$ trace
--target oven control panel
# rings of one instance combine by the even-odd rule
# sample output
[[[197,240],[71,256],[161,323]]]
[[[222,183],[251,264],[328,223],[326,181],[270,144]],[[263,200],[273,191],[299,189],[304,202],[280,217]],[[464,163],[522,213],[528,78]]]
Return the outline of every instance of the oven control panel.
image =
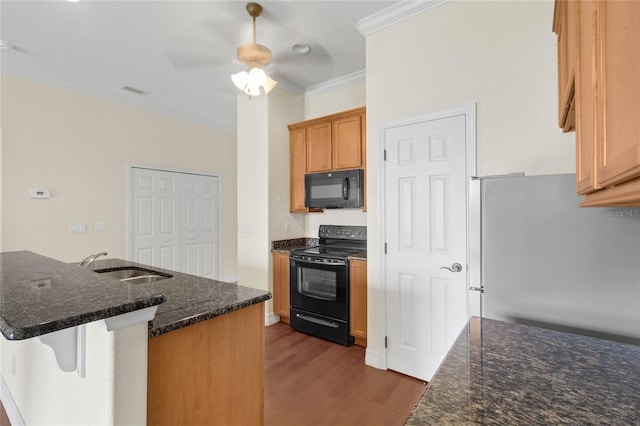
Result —
[[[319,237],[324,238],[341,239],[366,241],[367,237],[367,226],[354,226],[350,225],[346,226],[338,225],[320,225],[319,230]]]

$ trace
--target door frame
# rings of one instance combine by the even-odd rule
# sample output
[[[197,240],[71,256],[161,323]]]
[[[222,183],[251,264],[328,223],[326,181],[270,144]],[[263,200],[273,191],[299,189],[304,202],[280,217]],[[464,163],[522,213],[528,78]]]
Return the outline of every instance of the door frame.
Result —
[[[125,207],[126,211],[126,254],[127,260],[131,260],[132,249],[132,240],[131,236],[132,228],[132,223],[131,186],[134,168],[184,174],[198,175],[217,178],[217,218],[218,235],[216,243],[218,247],[216,259],[213,260],[217,268],[217,273],[215,279],[220,281],[222,269],[222,235],[223,231],[222,224],[222,201],[223,197],[222,190],[222,177],[216,173],[200,171],[196,170],[153,165],[141,163],[131,163],[127,162],[126,167],[126,203]]]
[[[469,219],[469,186],[470,178],[476,175],[476,102],[459,107],[387,122],[383,122],[380,128],[379,163],[380,177],[379,185],[380,191],[379,210],[380,208],[379,233],[385,240],[386,232],[386,178],[385,151],[386,141],[385,134],[388,129],[463,115],[465,116],[466,191],[465,201],[466,209],[466,247],[467,265],[469,261],[470,251],[469,236],[470,230]],[[388,350],[385,346],[385,339],[387,335],[387,301],[386,260],[384,242],[383,240],[379,247],[381,261],[379,267],[381,287],[381,295],[378,306],[379,318],[379,339],[381,346],[377,357],[379,368],[388,369]],[[471,312],[469,292],[467,290],[467,313]],[[469,285],[469,266],[466,270],[467,288]],[[374,354],[368,354],[371,358],[375,358]]]

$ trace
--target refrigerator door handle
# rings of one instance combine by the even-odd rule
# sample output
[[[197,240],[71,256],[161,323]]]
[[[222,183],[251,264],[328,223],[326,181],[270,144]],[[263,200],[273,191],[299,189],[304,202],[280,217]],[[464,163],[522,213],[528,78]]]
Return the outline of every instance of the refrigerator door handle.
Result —
[[[459,263],[455,263],[450,267],[445,266],[440,268],[441,269],[446,269],[452,272],[459,272],[463,269],[461,264]]]

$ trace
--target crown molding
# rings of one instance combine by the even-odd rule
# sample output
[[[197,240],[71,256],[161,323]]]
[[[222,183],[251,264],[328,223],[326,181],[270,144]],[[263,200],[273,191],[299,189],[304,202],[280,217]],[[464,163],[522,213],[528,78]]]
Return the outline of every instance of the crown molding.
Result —
[[[305,99],[308,99],[320,95],[332,92],[366,82],[366,70],[360,70],[316,85],[306,88],[304,95]]]
[[[357,22],[356,27],[361,34],[366,37],[383,29],[421,13],[438,7],[452,0],[420,0],[418,1],[403,1],[388,7],[367,17],[361,19]]]
[[[276,87],[277,88],[284,90],[291,94],[295,96],[303,97],[305,90],[299,85],[281,76],[276,73],[271,76],[278,83]]]

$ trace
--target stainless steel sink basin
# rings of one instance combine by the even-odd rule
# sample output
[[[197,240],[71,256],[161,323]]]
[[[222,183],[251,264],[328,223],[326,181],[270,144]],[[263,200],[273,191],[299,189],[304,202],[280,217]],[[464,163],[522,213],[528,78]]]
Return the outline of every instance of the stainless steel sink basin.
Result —
[[[171,275],[148,269],[137,267],[120,267],[118,268],[112,268],[95,270],[94,272],[107,276],[118,279],[123,282],[134,284],[138,284],[149,283],[165,279],[171,278]]]

